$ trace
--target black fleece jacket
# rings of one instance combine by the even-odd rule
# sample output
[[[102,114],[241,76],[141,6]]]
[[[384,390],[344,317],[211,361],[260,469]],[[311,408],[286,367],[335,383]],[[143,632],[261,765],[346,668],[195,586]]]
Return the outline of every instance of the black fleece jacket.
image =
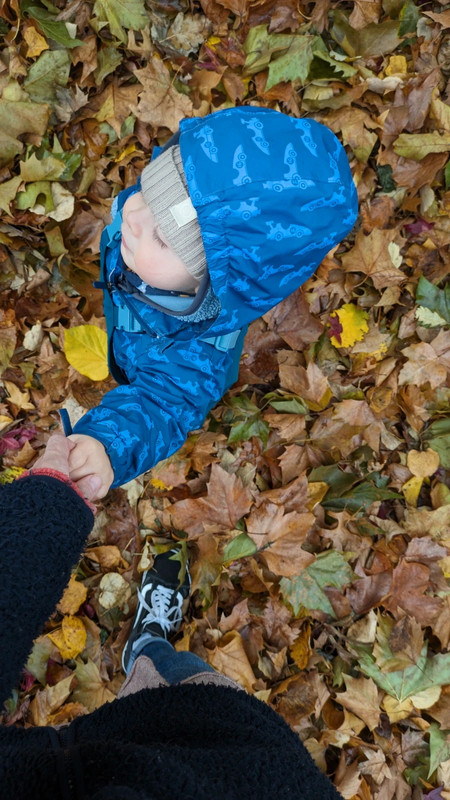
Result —
[[[258,700],[234,689],[207,685],[189,685],[147,689],[112,702],[56,731],[52,727],[23,729],[13,726],[0,726],[0,798],[19,800],[85,800],[217,800],[285,800],[338,800],[341,796],[314,764],[306,749],[282,718]],[[30,652],[33,641],[56,606],[69,579],[72,566],[78,561],[93,523],[92,512],[72,488],[55,477],[32,475],[0,488],[0,703],[7,699]]]

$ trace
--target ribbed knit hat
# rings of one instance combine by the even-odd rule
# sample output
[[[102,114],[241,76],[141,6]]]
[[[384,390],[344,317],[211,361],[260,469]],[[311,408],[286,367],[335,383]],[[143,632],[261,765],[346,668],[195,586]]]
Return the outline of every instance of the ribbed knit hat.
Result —
[[[151,210],[161,230],[173,249],[181,259],[188,271],[196,280],[200,281],[206,269],[207,263],[200,230],[195,209],[190,198],[184,173],[179,145],[174,145],[151,161],[144,169],[141,175],[141,190],[145,201]]]

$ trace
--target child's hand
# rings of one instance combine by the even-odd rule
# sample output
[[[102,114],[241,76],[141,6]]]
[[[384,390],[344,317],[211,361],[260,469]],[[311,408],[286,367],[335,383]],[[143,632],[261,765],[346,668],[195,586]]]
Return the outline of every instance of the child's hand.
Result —
[[[94,499],[100,499],[106,495],[114,479],[114,474],[112,469],[110,460],[102,443],[96,439],[88,435],[78,434],[73,434],[67,438],[76,445],[70,452],[69,461],[70,478],[75,482],[94,474],[100,476],[102,482],[101,486],[98,490]]]

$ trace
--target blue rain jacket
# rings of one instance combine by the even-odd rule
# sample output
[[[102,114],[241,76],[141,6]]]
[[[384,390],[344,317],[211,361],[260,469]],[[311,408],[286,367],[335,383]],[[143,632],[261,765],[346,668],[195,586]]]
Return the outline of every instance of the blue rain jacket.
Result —
[[[289,295],[311,275],[329,250],[338,244],[353,227],[357,214],[357,197],[345,151],[331,130],[312,120],[297,119],[266,108],[240,107],[215,112],[205,117],[184,119],[176,136],[167,144],[179,143],[189,193],[198,216],[208,268],[195,298],[154,289],[149,293],[130,292],[126,277],[127,269],[120,255],[121,207],[130,194],[139,190],[139,183],[119,194],[116,217],[103,233],[101,247],[101,271],[105,313],[108,327],[110,371],[120,385],[105,395],[99,406],[87,412],[74,428],[74,433],[88,434],[103,442],[115,473],[114,488],[143,473],[178,449],[184,442],[189,431],[201,427],[209,410],[216,404],[236,379],[238,362],[247,325]],[[214,318],[202,318],[201,308],[213,298],[216,309]]]

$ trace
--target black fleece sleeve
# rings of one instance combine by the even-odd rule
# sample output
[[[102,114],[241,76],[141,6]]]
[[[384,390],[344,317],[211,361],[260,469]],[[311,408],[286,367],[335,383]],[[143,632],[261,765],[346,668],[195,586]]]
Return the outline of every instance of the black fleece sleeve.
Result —
[[[7,700],[29,655],[34,640],[57,605],[69,580],[72,567],[79,559],[94,521],[94,515],[79,495],[65,483],[55,478],[41,475],[31,475],[0,488],[0,704]]]

